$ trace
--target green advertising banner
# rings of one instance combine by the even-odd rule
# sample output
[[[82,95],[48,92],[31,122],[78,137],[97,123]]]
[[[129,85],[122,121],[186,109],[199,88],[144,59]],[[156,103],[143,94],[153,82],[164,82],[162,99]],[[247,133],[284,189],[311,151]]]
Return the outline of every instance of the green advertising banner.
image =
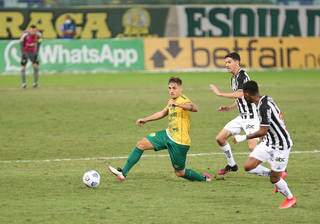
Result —
[[[65,71],[78,72],[87,72],[108,71],[131,70],[144,70],[144,59],[143,40],[139,39],[114,39],[106,40],[96,39],[94,40],[46,40],[42,42],[39,54],[40,64],[42,72],[61,72]],[[0,61],[0,73],[15,73],[19,72],[21,68],[20,63],[21,58],[20,43],[17,39],[12,41],[0,41],[0,50],[3,60]],[[27,67],[31,67],[30,62]]]
[[[320,34],[320,6],[295,6],[239,5],[215,5],[187,6],[177,6],[178,21],[180,33],[179,34],[180,37],[288,37],[292,36],[301,37],[318,37]]]
[[[15,39],[20,37],[21,33],[31,25],[36,25],[38,29],[42,32],[44,39],[54,39],[62,37],[62,33],[61,28],[66,19],[67,15],[71,17],[76,27],[76,38],[82,39],[126,37],[164,37],[169,7],[129,7],[105,8],[101,8],[77,9],[6,9],[0,9],[0,39]]]

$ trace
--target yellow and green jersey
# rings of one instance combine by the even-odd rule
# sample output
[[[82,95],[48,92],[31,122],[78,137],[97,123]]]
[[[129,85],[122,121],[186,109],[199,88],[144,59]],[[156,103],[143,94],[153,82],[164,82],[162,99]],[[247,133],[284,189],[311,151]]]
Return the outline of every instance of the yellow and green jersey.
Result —
[[[190,127],[190,116],[189,111],[183,109],[179,107],[173,107],[168,105],[167,107],[169,111],[168,113],[168,117],[169,123],[167,130],[166,128],[167,135],[168,135],[170,139],[179,144],[186,145],[190,146],[191,142],[190,135],[189,137]],[[182,95],[175,99],[175,103],[180,104],[191,103],[191,100],[184,95]]]

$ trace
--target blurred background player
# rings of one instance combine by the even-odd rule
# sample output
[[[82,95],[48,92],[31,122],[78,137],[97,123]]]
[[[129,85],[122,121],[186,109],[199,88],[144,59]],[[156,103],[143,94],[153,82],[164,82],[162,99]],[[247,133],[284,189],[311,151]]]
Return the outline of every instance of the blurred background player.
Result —
[[[243,85],[244,96],[247,101],[256,105],[258,110],[260,121],[260,126],[259,130],[253,133],[245,135],[236,135],[234,139],[235,143],[244,141],[250,139],[259,138],[263,137],[262,142],[258,144],[250,154],[244,166],[245,170],[248,171],[253,170],[263,162],[267,161],[271,166],[270,180],[275,186],[278,191],[283,194],[286,198],[280,205],[279,208],[283,209],[292,207],[296,205],[296,199],[291,192],[286,182],[282,177],[283,173],[285,173],[286,167],[288,163],[289,156],[293,143],[289,133],[286,127],[280,110],[270,96],[260,96],[258,85],[255,81],[249,81]]]
[[[152,133],[138,142],[129,157],[126,163],[122,169],[117,169],[111,166],[108,166],[109,171],[116,176],[121,181],[125,180],[130,170],[139,160],[145,150],[153,150],[158,151],[168,149],[172,165],[174,169],[176,176],[184,178],[193,181],[211,181],[211,175],[206,173],[202,175],[190,169],[185,169],[186,158],[191,142],[189,134],[190,132],[190,116],[189,112],[198,112],[198,107],[193,102],[184,95],[182,95],[182,82],[180,78],[174,77],[169,79],[168,88],[170,99],[167,105],[164,109],[149,116],[137,120],[135,124],[141,126],[148,122],[158,120],[168,116],[169,124],[167,129]]]
[[[257,114],[255,105],[247,102],[244,98],[242,89],[244,83],[250,80],[248,75],[240,65],[240,56],[237,52],[233,52],[225,56],[225,65],[228,70],[232,74],[231,81],[231,86],[232,92],[226,93],[220,91],[216,85],[212,84],[210,86],[211,90],[218,96],[228,98],[235,99],[234,103],[229,106],[222,106],[217,110],[221,112],[226,112],[238,107],[240,115],[235,118],[226,124],[224,128],[220,131],[216,137],[216,141],[225,155],[227,160],[227,165],[223,168],[218,171],[218,175],[224,175],[231,171],[236,172],[238,169],[238,167],[233,156],[230,144],[227,141],[229,137],[233,135],[240,134],[242,129],[246,134],[253,133],[259,129],[259,120]],[[261,165],[254,170],[251,170],[250,172],[258,175],[267,176],[270,174],[270,169],[266,168]],[[248,147],[251,152],[256,145],[259,139],[251,139],[247,141],[248,143]]]
[[[66,15],[65,20],[61,27],[61,29],[63,36],[61,36],[65,39],[73,39],[75,37],[76,33],[76,25],[74,21],[71,17],[70,15]]]
[[[38,87],[39,75],[39,63],[38,56],[41,40],[41,34],[38,30],[35,25],[31,25],[29,29],[23,33],[20,39],[21,53],[21,67],[22,65],[21,72],[22,84],[22,88],[26,88],[27,86],[26,73],[26,66],[29,59],[32,63],[33,69],[33,86],[34,88]]]

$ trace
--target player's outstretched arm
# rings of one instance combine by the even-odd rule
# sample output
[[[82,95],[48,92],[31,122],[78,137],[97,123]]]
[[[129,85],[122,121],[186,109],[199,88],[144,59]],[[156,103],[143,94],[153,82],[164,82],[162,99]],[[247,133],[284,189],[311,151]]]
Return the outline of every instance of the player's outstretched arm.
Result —
[[[192,103],[187,103],[183,104],[175,104],[176,107],[179,107],[185,110],[193,112],[198,112],[198,106],[196,104]]]
[[[153,114],[149,116],[142,118],[138,119],[136,122],[137,125],[142,126],[146,123],[150,121],[153,121],[161,119],[167,116],[168,114],[168,109],[166,108]]]
[[[262,137],[266,135],[267,135],[268,129],[269,131],[269,126],[260,126],[260,129],[257,131],[251,134],[247,135],[235,135],[233,141],[235,144],[249,139],[258,138]]]
[[[243,97],[243,91],[240,89],[236,91],[231,93],[227,93],[221,92],[219,88],[215,85],[213,84],[208,85],[210,86],[211,91],[217,95],[218,96],[228,98],[239,98]]]
[[[192,102],[189,102],[181,104],[177,104],[175,100],[173,99],[171,99],[168,103],[169,106],[178,107],[183,108],[181,109],[193,112],[198,112],[198,106]]]
[[[219,112],[225,112],[230,111],[237,107],[237,104],[235,100],[233,103],[234,104],[232,104],[229,106],[220,106],[218,109]]]

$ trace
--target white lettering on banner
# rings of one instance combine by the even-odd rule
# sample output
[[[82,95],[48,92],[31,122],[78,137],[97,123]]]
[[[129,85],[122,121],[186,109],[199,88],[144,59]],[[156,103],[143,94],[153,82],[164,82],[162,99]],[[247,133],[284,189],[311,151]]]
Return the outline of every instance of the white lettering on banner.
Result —
[[[49,45],[46,46],[41,48],[41,54],[42,56],[41,63],[48,64],[53,64],[57,63],[56,61],[58,58],[59,50],[61,45],[55,45],[55,48],[52,49]]]
[[[138,62],[138,53],[136,49],[132,48],[117,48],[113,47],[108,44],[104,44],[98,48],[91,48],[86,45],[82,45],[81,47],[71,49],[65,47],[61,44],[42,44],[40,49],[39,54],[40,63],[45,65],[56,64],[99,64],[108,63],[116,68],[122,65],[122,66],[129,67],[134,64]],[[6,46],[3,53],[5,65],[5,72],[16,72],[20,71],[21,67],[20,62],[21,60],[20,43],[18,40],[8,42]],[[31,63],[27,63],[27,68],[31,67]]]
[[[77,64],[95,64],[107,62],[111,63],[115,68],[122,64],[128,67],[137,62],[138,58],[138,53],[135,49],[129,48],[123,49],[119,48],[111,49],[108,44],[104,44],[100,50],[96,48],[90,48],[86,45],[84,45],[80,48],[76,49],[72,49],[64,48],[64,46],[59,44],[49,45],[44,46],[40,49],[40,53],[41,63],[46,64],[56,64],[54,63],[62,64],[66,63]]]
[[[100,63],[104,61],[108,61],[112,64],[114,64],[111,50],[109,46],[110,45],[103,45],[102,52],[100,56]]]
[[[134,49],[127,49],[126,54],[126,66],[128,67],[132,64],[136,63],[138,60],[138,54],[136,50]]]

